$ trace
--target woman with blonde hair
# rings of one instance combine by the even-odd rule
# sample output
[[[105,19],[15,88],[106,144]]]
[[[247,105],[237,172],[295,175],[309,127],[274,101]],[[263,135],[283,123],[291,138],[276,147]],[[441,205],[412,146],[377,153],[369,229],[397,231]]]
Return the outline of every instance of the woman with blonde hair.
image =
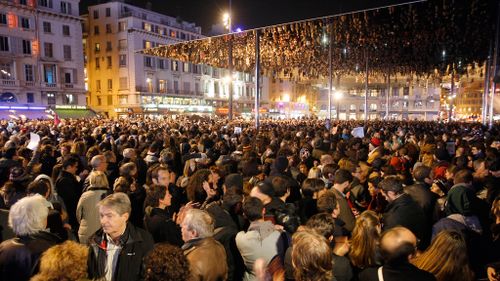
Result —
[[[379,247],[378,242],[380,237],[381,229],[380,221],[376,213],[368,210],[363,212],[357,219],[352,233],[351,244],[351,248],[349,256],[354,269],[361,270],[369,267],[378,266],[381,264],[381,258],[379,252]]]
[[[77,205],[76,216],[79,223],[78,235],[80,243],[87,244],[88,238],[101,227],[98,210],[96,206],[98,202],[107,196],[110,192],[109,184],[105,173],[101,171],[92,171],[89,176],[89,187],[87,191],[82,194]]]
[[[328,281],[332,280],[333,257],[331,249],[326,238],[312,230],[308,230],[304,231],[300,231],[295,233],[292,238],[293,247],[292,252],[292,263],[294,270],[294,276],[296,281]]]
[[[419,268],[433,274],[438,281],[469,281],[474,280],[474,274],[470,267],[467,252],[467,247],[464,239],[459,232],[446,230],[439,233],[434,239],[428,249],[419,256],[411,261],[412,263]]]
[[[67,241],[62,244],[51,247],[42,255],[40,263],[40,269],[39,273],[31,278],[31,281],[80,281],[87,280],[87,265],[88,249],[87,247],[72,241]]]

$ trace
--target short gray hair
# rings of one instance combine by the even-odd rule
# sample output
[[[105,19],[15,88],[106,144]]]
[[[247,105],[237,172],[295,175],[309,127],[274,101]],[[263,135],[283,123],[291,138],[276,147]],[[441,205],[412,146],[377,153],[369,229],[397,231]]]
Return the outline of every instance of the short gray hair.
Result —
[[[19,236],[32,235],[37,233],[45,229],[47,225],[48,209],[46,199],[37,193],[36,195],[25,197],[16,202],[11,208],[9,214],[9,225],[13,230],[15,234]]]
[[[106,157],[103,155],[97,155],[93,157],[92,158],[90,162],[90,166],[91,165],[93,169],[95,169],[101,165],[102,163],[107,161]]]
[[[211,215],[207,212],[203,210],[195,209],[191,209],[187,211],[187,212],[183,222],[186,226],[188,230],[195,231],[199,238],[204,238],[213,236],[214,228],[214,220]]]
[[[131,214],[131,203],[129,198],[127,194],[120,192],[116,192],[106,197],[97,204],[97,208],[102,206],[110,208],[116,212],[120,215],[122,215],[125,213]]]

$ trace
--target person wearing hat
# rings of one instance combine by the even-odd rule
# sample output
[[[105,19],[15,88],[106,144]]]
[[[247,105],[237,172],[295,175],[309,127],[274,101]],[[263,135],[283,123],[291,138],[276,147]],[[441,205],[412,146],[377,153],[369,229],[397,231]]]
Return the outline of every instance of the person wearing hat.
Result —
[[[323,141],[321,138],[317,137],[318,138],[313,139],[312,144],[313,147],[312,154],[311,154],[313,158],[319,161],[320,160],[322,155],[327,153],[323,149]]]
[[[23,167],[17,166],[10,169],[9,179],[0,190],[0,208],[4,209],[8,209],[20,199],[26,196],[26,190],[31,178],[25,171]]]
[[[1,186],[8,180],[11,168],[20,165],[19,161],[17,159],[17,151],[15,147],[11,147],[11,145],[7,146],[4,146],[2,155],[4,155],[0,159],[0,186]],[[16,143],[11,142],[14,144]]]
[[[372,137],[369,144],[369,151],[367,163],[370,164],[372,164],[373,163],[375,159],[381,158],[383,155],[383,147],[381,146],[381,142],[380,138],[374,137]]]

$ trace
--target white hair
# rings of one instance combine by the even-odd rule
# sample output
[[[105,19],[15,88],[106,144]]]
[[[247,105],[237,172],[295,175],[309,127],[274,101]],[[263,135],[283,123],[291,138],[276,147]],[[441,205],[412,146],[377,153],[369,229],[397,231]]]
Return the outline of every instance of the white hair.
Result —
[[[204,238],[213,236],[214,228],[214,221],[211,215],[207,212],[202,210],[196,209],[191,209],[187,211],[187,212],[183,222],[186,226],[188,230],[194,230],[197,234],[197,238]]]
[[[100,154],[93,157],[92,158],[90,162],[90,166],[91,165],[93,169],[97,169],[102,163],[107,161],[105,156]]]
[[[25,197],[16,202],[11,208],[9,214],[9,225],[13,230],[16,235],[21,236],[30,235],[35,234],[45,229],[47,224],[48,211],[46,200],[43,196],[36,194],[36,195]]]

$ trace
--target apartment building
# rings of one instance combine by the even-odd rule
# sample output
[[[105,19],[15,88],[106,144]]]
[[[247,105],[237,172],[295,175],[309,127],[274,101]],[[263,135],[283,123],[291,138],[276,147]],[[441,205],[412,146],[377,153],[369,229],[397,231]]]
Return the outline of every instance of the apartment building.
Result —
[[[85,102],[82,36],[81,20],[79,13],[79,0],[11,0],[9,1],[0,1],[0,108],[11,110],[13,114],[27,114],[31,117],[42,116],[47,108],[85,108]]]
[[[142,49],[151,48],[183,41],[204,38],[200,27],[193,23],[181,21],[173,17],[157,13],[149,9],[145,9],[127,4],[121,1],[112,1],[88,7],[88,14],[84,15],[84,37],[86,80],[88,91],[88,104],[95,110],[111,117],[137,115],[188,114],[228,114],[229,78],[232,79],[234,104],[237,112],[251,109],[253,97],[253,75],[234,72],[231,78],[226,70],[163,58],[149,56],[138,53]]]

